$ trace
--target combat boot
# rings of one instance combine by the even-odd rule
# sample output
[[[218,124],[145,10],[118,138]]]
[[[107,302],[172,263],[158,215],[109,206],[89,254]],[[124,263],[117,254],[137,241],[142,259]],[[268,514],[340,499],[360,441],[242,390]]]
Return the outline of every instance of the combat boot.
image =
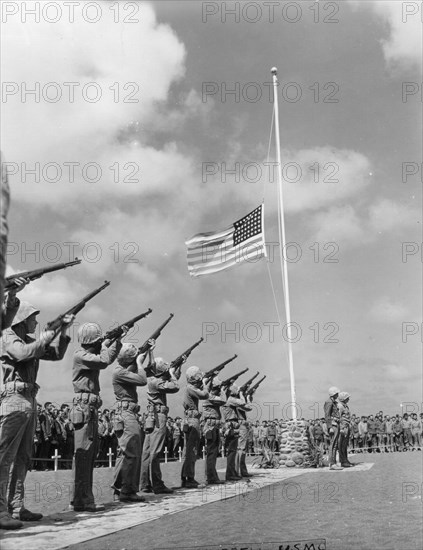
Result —
[[[27,522],[38,521],[42,519],[43,515],[40,513],[34,513],[24,508],[20,510],[18,510],[13,512],[12,516],[15,520],[19,520],[23,522]]]
[[[14,518],[8,514],[0,518],[0,529],[15,530],[20,528],[23,527],[23,522]]]

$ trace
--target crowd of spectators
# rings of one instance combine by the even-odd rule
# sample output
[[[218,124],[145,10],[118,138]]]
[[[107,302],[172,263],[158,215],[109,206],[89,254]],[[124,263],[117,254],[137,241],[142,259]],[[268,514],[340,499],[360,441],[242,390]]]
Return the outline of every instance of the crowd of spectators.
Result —
[[[352,415],[351,420],[349,451],[353,453],[378,452],[421,451],[423,435],[422,431],[423,414],[384,415],[382,411],[374,415],[364,416]],[[38,405],[37,423],[35,436],[32,469],[41,470],[54,469],[54,455],[60,456],[58,463],[58,469],[71,469],[74,450],[74,432],[72,423],[69,419],[69,404],[62,404],[59,408],[48,401],[44,406]],[[255,421],[250,424],[247,452],[253,455],[259,454],[265,449],[275,452],[279,452],[283,420],[274,419],[270,421]],[[114,410],[103,409],[99,414],[99,433],[98,450],[96,467],[109,466],[111,460],[114,465],[118,449],[117,439],[113,427]],[[168,460],[180,460],[184,442],[181,417],[168,418],[165,446],[162,453],[162,458]],[[315,446],[320,446],[324,453],[329,447],[329,434],[324,418],[308,420],[310,438]],[[144,415],[140,413],[139,418],[141,439],[144,439]],[[221,431],[222,455],[226,455],[226,449],[223,428]],[[202,456],[205,440],[201,438],[197,456]]]

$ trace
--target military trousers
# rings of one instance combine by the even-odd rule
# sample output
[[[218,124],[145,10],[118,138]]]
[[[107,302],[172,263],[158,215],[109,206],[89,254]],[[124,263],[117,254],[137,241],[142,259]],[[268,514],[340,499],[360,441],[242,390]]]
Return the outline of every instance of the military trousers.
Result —
[[[95,499],[93,491],[93,474],[94,464],[98,450],[98,412],[96,407],[87,403],[80,402],[76,404],[71,412],[71,419],[74,424],[74,488],[73,505],[77,507],[95,503]]]
[[[141,453],[141,446],[140,427],[136,413],[126,410],[122,410],[119,414],[122,424],[123,429],[116,432],[119,448],[115,468],[113,486],[124,494],[133,494],[138,492],[139,488]]]
[[[181,478],[191,480],[195,479],[195,466],[200,439],[200,420],[195,418],[188,418],[186,420],[188,427],[187,431],[184,432],[184,445],[182,457],[182,461]]]
[[[142,490],[148,489],[159,490],[164,486],[161,473],[159,456],[163,449],[166,437],[166,432],[167,414],[160,412],[154,412],[155,418],[155,426],[153,430],[150,434],[146,434],[143,447],[141,470],[141,477],[140,481]]]
[[[248,471],[246,465],[246,454],[248,442],[248,425],[241,423],[239,430],[238,444],[237,449],[236,466],[236,470],[240,476],[248,475]]]
[[[348,463],[348,446],[350,434],[350,431],[348,427],[345,427],[340,429],[339,438],[339,445],[338,443],[339,451],[339,457],[341,464],[341,465],[347,463]]]
[[[216,425],[211,425],[211,423],[206,421],[204,430],[204,434],[206,446],[206,453],[205,470],[206,478],[208,483],[213,483],[220,480],[216,468],[216,464],[219,452],[220,442],[220,438],[219,427]]]
[[[0,407],[0,518],[11,512],[20,512],[24,507],[24,485],[27,472],[30,466],[36,425],[36,403],[35,398],[21,393],[12,393],[2,399]]]
[[[330,443],[328,453],[328,458],[329,466],[335,465],[336,463],[336,454],[338,450],[339,446],[339,437],[340,433],[339,426],[335,426],[333,427],[334,433],[330,435]]]
[[[237,477],[240,477],[236,467],[238,443],[238,436],[233,434],[229,434],[226,439],[227,443],[227,460],[226,475],[226,479]]]

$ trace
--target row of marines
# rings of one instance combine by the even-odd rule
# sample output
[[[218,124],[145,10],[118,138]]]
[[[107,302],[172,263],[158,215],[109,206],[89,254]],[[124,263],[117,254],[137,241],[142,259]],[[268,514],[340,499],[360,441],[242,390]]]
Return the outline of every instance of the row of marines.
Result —
[[[94,512],[104,510],[104,505],[95,503],[93,491],[93,468],[98,449],[98,410],[101,406],[99,376],[101,371],[117,360],[112,379],[116,401],[114,429],[118,436],[119,452],[116,464],[113,486],[121,502],[136,502],[145,500],[138,492],[173,493],[162,481],[159,457],[164,445],[168,412],[167,395],[178,392],[181,369],[154,355],[155,340],[151,338],[143,349],[122,341],[128,331],[124,325],[118,337],[111,339],[104,336],[99,325],[95,323],[84,323],[78,330],[79,349],[74,353],[72,378],[75,395],[70,415],[75,431],[73,510],[77,511]],[[35,337],[39,310],[15,296],[27,283],[24,279],[15,281],[15,287],[9,290],[3,313],[3,329],[1,355],[3,378],[0,408],[0,529],[16,529],[22,527],[24,521],[36,521],[42,518],[41,514],[30,512],[24,505],[24,482],[31,460],[32,446],[36,425],[36,397],[39,387],[36,381],[40,360],[57,361],[63,358],[70,342],[69,330],[75,318],[74,314],[65,314],[61,320],[61,329],[41,331],[39,338]],[[203,401],[203,418],[201,423],[206,442],[206,478],[208,484],[225,483],[218,478],[216,465],[220,444],[219,426],[223,420],[228,447],[226,481],[238,480],[242,477],[249,477],[245,462],[248,433],[247,413],[251,408],[252,396],[234,384],[222,387],[222,382],[215,373],[207,377],[194,365],[185,370],[187,383],[183,399],[184,415],[183,429],[185,437],[181,474],[181,485],[185,488],[196,488],[195,469],[200,432],[199,400]],[[147,385],[147,416],[145,428],[146,437],[142,448],[137,414],[139,410],[137,387]],[[182,363],[188,358],[183,354]]]

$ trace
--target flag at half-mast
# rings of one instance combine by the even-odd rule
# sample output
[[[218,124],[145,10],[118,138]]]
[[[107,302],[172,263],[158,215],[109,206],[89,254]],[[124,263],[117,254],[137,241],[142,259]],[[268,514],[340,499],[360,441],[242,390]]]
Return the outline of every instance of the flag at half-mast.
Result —
[[[266,256],[264,233],[264,206],[263,204],[222,231],[199,233],[186,241],[188,268],[190,275],[194,277],[214,273],[246,261],[253,263]]]

